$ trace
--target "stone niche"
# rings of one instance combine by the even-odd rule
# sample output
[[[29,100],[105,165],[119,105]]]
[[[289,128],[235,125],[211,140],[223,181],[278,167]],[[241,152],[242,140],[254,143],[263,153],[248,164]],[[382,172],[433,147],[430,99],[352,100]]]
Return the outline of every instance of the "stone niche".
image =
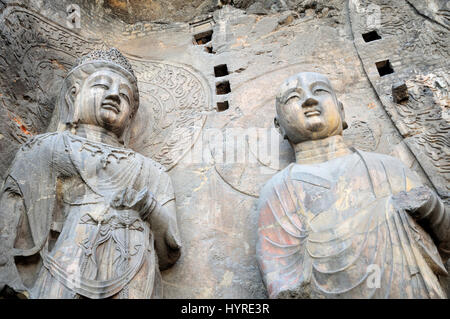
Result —
[[[165,298],[267,298],[255,257],[257,219],[255,206],[260,189],[271,176],[293,161],[293,151],[274,129],[275,99],[279,85],[288,77],[302,71],[320,72],[328,76],[344,106],[349,128],[343,132],[346,142],[358,149],[393,155],[417,172],[423,181],[435,190],[447,205],[450,201],[449,122],[449,21],[438,11],[446,9],[430,3],[429,7],[420,1],[398,0],[394,1],[374,0],[370,5],[356,1],[236,1],[234,5],[213,1],[199,0],[189,7],[182,1],[86,1],[82,0],[44,1],[18,1],[0,0],[0,175],[2,181],[18,147],[33,136],[47,131],[63,77],[78,57],[94,49],[116,46],[131,61],[139,82],[141,105],[132,139],[132,148],[162,164],[172,179],[175,193],[179,227],[183,244],[181,257],[175,265],[162,273]],[[393,100],[393,86],[404,83],[409,99]],[[73,12],[79,9],[79,19]]]

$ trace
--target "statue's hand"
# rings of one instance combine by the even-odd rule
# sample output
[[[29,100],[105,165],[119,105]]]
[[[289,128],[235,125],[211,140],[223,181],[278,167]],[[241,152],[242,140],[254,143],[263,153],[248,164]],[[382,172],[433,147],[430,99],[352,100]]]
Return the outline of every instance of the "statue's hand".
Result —
[[[407,211],[415,220],[419,220],[425,217],[426,214],[430,211],[435,200],[435,195],[428,187],[424,186],[420,186],[413,189],[407,192],[403,191],[393,196],[394,205],[397,209],[401,209]]]
[[[155,247],[158,254],[158,258],[160,269],[163,270],[168,268],[175,263],[180,256],[181,242],[177,226],[176,218],[166,206],[161,207],[159,206],[150,216],[150,224],[155,237]]]
[[[177,251],[176,253],[178,256],[178,251],[181,247],[181,240],[179,239],[179,235],[177,230],[173,223],[169,223],[165,234],[165,242],[169,248],[170,250]]]
[[[420,225],[429,233],[439,250],[444,261],[445,262],[450,256],[450,210],[446,208],[439,196],[427,187],[422,186],[413,189],[408,192],[400,192],[393,197],[394,205],[397,209],[402,209],[409,213],[416,221]]]

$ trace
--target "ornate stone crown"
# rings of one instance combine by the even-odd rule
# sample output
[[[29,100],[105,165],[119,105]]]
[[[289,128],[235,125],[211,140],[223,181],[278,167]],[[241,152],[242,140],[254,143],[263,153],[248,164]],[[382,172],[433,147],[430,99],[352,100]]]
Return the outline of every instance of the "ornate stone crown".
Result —
[[[122,55],[120,51],[116,48],[112,48],[107,51],[105,50],[95,50],[86,55],[83,56],[77,60],[73,68],[74,69],[82,65],[95,61],[103,62],[107,62],[115,64],[119,66],[129,73],[130,73],[133,79],[137,82],[137,80],[131,65],[126,57]]]

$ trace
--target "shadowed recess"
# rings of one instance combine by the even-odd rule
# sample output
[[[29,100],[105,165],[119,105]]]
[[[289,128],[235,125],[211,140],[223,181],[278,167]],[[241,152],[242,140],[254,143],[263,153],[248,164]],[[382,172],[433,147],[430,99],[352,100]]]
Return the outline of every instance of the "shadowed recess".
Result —
[[[228,101],[225,101],[221,102],[217,102],[217,108],[218,112],[226,111],[229,107],[229,105]]]
[[[378,31],[374,30],[373,31],[366,33],[362,34],[362,36],[365,42],[370,42],[375,41],[381,39],[381,36],[376,32]]]
[[[202,45],[207,43],[211,41],[213,32],[212,30],[208,30],[194,35],[194,38],[197,45]]]
[[[391,64],[389,60],[383,60],[385,61],[376,62],[376,66],[380,76],[384,76],[389,74],[394,73],[394,69],[393,69]]]
[[[221,77],[225,76],[229,74],[228,69],[226,64],[222,64],[214,67],[214,73],[215,77]]]
[[[216,83],[216,94],[219,95],[223,95],[227,94],[231,92],[230,84],[229,81],[222,81],[224,82],[220,82]]]

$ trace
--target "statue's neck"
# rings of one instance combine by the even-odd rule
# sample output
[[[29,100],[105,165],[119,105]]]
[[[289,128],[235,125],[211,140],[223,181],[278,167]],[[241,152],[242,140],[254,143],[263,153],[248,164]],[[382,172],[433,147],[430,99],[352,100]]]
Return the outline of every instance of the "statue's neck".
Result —
[[[341,135],[335,135],[324,139],[307,141],[297,144],[293,146],[295,151],[296,163],[301,164],[313,164],[325,162],[341,156],[347,155],[352,153],[351,149],[345,144]]]
[[[94,125],[84,124],[78,124],[77,127],[71,130],[72,134],[85,138],[88,140],[92,141],[106,144],[118,147],[123,147],[123,143],[121,143],[116,135],[102,127]]]

